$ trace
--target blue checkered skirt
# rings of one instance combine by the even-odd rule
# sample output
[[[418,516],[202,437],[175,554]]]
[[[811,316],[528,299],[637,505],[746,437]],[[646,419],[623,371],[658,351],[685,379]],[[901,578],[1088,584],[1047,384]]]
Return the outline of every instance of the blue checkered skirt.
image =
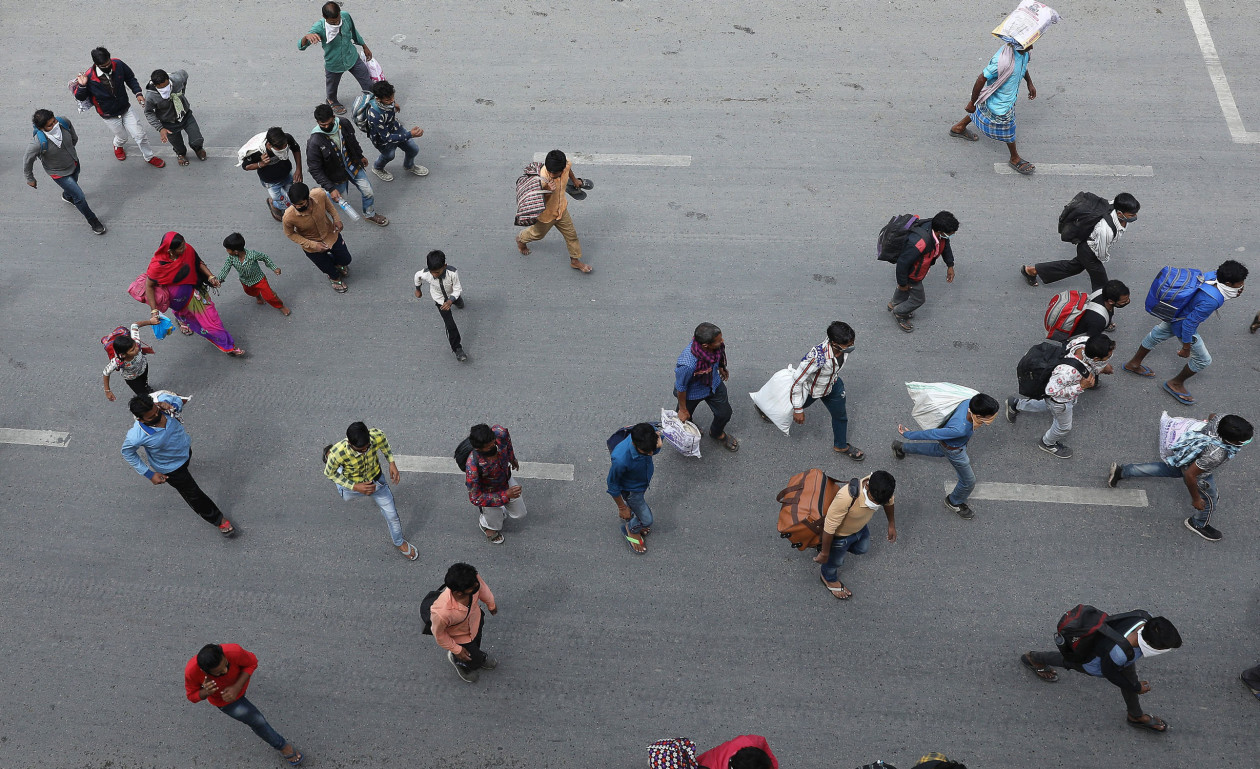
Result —
[[[989,111],[985,102],[976,107],[973,117],[974,123],[980,131],[990,138],[1006,143],[1016,142],[1016,121],[1014,105],[1006,115],[996,115]]]

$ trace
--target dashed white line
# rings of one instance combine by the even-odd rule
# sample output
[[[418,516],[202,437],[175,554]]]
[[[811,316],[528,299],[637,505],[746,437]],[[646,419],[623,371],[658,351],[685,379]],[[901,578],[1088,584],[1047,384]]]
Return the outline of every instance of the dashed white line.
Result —
[[[399,455],[395,454],[394,459],[400,471],[462,475],[452,456],[431,456]],[[513,478],[521,478],[568,481],[574,480],[574,466],[570,464],[560,464],[525,462],[520,462],[520,469],[512,472]]]
[[[1154,176],[1153,166],[1091,164],[1055,164],[1037,163],[1034,176],[1054,175],[1065,176],[1115,176],[1148,177]],[[1006,162],[994,163],[994,169],[996,173],[1006,175],[1019,173]]]
[[[1003,483],[978,483],[970,498],[982,500],[1007,501],[1126,507],[1148,507],[1147,497],[1143,490],[1117,489],[1105,487],[1080,487]],[[943,486],[947,492],[954,488],[955,481],[946,481]]]
[[[575,152],[566,152],[566,156],[574,165],[609,165],[644,166],[686,167],[691,165],[692,155],[651,155],[629,154],[610,154]],[[534,162],[543,162],[547,153],[542,151],[534,154]]]
[[[1260,143],[1260,133],[1247,131],[1229,85],[1200,4],[1197,0],[1183,0],[1224,117],[1232,139],[1236,143]]]
[[[66,447],[70,438],[70,434],[66,432],[4,428],[0,428],[0,443],[43,446]]]

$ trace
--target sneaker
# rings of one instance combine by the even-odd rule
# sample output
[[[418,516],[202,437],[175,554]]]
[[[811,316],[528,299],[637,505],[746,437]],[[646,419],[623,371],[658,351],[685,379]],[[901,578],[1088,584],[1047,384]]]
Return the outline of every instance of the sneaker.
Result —
[[[372,165],[369,170],[377,177],[384,181],[393,181],[394,177],[391,173],[383,169],[378,169]]]
[[[891,445],[892,452],[897,459],[904,459],[906,455],[903,442],[899,441],[893,441]]]
[[[1009,397],[1006,401],[1005,415],[1009,423],[1015,424],[1019,411],[1016,405],[1017,398],[1013,397]]]
[[[454,351],[457,361],[461,362],[465,362],[469,359],[462,347],[457,347]]]
[[[421,177],[429,175],[429,171],[426,167],[419,165],[415,165],[405,170],[412,174]]]
[[[116,157],[119,161],[124,161],[126,158],[126,153],[123,147],[114,147],[114,153]]]
[[[1057,442],[1052,445],[1048,445],[1039,439],[1038,443],[1038,447],[1042,450],[1059,458],[1071,458],[1073,454],[1072,450],[1064,444]]]
[[[160,158],[156,156],[149,158],[146,162],[151,165],[157,168],[162,168],[167,164]]]
[[[93,220],[88,223],[96,235],[103,235],[107,232],[107,228],[98,220]]]
[[[64,194],[60,198],[66,203],[72,205],[74,205],[74,201],[68,197]]]
[[[479,672],[476,670],[469,670],[460,665],[456,659],[453,652],[448,651],[448,659],[455,668],[461,680],[467,683],[476,683],[479,678]]]
[[[487,652],[485,661],[482,664],[482,669],[488,670],[492,670],[496,668],[498,664],[497,658]]]
[[[377,225],[383,227],[387,226],[389,224],[389,220],[381,214],[374,214],[370,216],[365,215],[364,219]]]
[[[218,526],[218,528],[222,535],[227,538],[235,537],[236,531],[228,519],[224,518]]]
[[[970,520],[974,517],[974,513],[966,503],[956,505],[950,502],[947,496],[944,501],[945,507],[958,515],[965,520]]]
[[[1185,527],[1208,541],[1218,541],[1222,539],[1222,533],[1207,523],[1201,527],[1195,527],[1192,523],[1192,518],[1186,518],[1184,522]]]
[[[1122,480],[1122,473],[1121,466],[1117,463],[1112,463],[1110,467],[1107,483],[1109,487],[1115,488],[1120,480]]]

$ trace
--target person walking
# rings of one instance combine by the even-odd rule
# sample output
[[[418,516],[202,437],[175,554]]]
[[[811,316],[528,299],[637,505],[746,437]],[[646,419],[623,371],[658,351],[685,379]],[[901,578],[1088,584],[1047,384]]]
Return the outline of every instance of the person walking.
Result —
[[[103,371],[103,380],[105,395],[110,402],[117,400],[110,387],[110,377],[112,373],[119,372],[130,389],[137,395],[147,395],[154,392],[148,381],[148,366],[146,354],[156,354],[153,349],[142,343],[139,333],[139,327],[156,325],[160,322],[157,317],[130,324],[128,335],[115,335],[106,348],[106,352],[110,355],[110,359]]]
[[[1199,326],[1230,299],[1237,298],[1243,291],[1248,269],[1236,260],[1225,260],[1216,271],[1204,274],[1204,282],[1185,308],[1186,316],[1173,322],[1165,321],[1158,322],[1143,340],[1131,359],[1123,365],[1125,370],[1146,378],[1154,378],[1154,371],[1143,364],[1145,357],[1160,343],[1175,336],[1183,343],[1177,357],[1190,359],[1178,374],[1164,383],[1162,389],[1183,405],[1192,405],[1196,401],[1186,388],[1186,380],[1205,369],[1211,364],[1212,358],[1198,330]]]
[[[477,683],[481,670],[494,670],[498,664],[497,658],[481,649],[484,629],[484,612],[488,610],[492,616],[498,613],[494,596],[475,568],[467,563],[457,563],[449,567],[444,578],[443,588],[430,607],[429,617],[432,633],[438,645],[447,651],[447,658],[454,667],[460,679],[467,683]],[[473,607],[478,609],[478,615],[470,614]]]
[[[975,514],[966,502],[975,488],[976,478],[971,467],[967,448],[976,427],[993,424],[999,409],[998,401],[986,394],[980,393],[959,405],[941,427],[928,430],[911,431],[899,424],[897,429],[905,441],[893,441],[892,446],[893,455],[901,461],[908,454],[943,457],[953,466],[958,478],[957,484],[944,500],[945,507],[965,520],[971,520]]]
[[[303,754],[271,727],[259,709],[244,696],[258,667],[257,656],[237,644],[206,644],[186,664],[184,673],[186,696],[191,703],[207,701],[230,717],[247,725],[265,742],[278,751],[290,765],[299,765],[304,758]]]
[[[204,139],[186,95],[188,75],[185,70],[176,70],[169,74],[165,70],[157,69],[152,72],[150,81],[146,86],[144,106],[144,113],[149,123],[158,132],[163,143],[170,143],[177,156],[179,166],[188,166],[187,150],[189,146],[201,162],[208,158],[204,148]],[[189,138],[186,146],[183,137],[184,132]]]
[[[522,256],[532,253],[526,244],[542,239],[554,227],[559,230],[565,241],[569,255],[571,267],[585,274],[592,273],[592,267],[582,261],[582,250],[576,231],[567,208],[567,190],[572,189],[579,192],[593,188],[593,184],[576,176],[565,153],[557,149],[548,152],[539,173],[542,190],[547,199],[545,206],[534,224],[528,227],[516,236],[516,245]]]
[[[131,106],[126,93],[128,89],[134,94],[137,102],[143,107],[145,102],[139,83],[130,67],[120,60],[112,58],[108,50],[99,46],[91,52],[93,66],[76,78],[73,93],[78,101],[89,102],[114,133],[114,154],[120,162],[126,159],[125,144],[129,137],[140,150],[145,161],[158,169],[166,165],[161,158],[156,157],[149,145],[145,132]]]
[[[696,407],[703,401],[710,407],[713,418],[708,434],[732,452],[738,451],[740,444],[738,439],[726,431],[726,427],[733,414],[729,401],[725,381],[729,376],[727,355],[721,329],[713,323],[703,322],[694,329],[692,343],[680,353],[676,363],[674,393],[676,397],[678,419],[683,422],[690,420]]]
[[[979,136],[966,128],[973,120],[982,133],[993,139],[1006,143],[1009,153],[1009,165],[1022,175],[1029,175],[1035,172],[1035,166],[1021,157],[1016,146],[1017,129],[1016,112],[1020,80],[1026,81],[1029,100],[1036,99],[1037,92],[1028,69],[1032,45],[1021,47],[1004,39],[1002,45],[975,81],[964,117],[950,128],[950,136],[978,142]]]
[[[326,447],[324,451],[325,468],[324,475],[335,484],[342,499],[347,502],[360,497],[371,497],[378,507],[387,524],[393,544],[409,561],[418,560],[418,550],[404,538],[390,483],[397,485],[401,479],[388,439],[382,430],[368,427],[362,422],[354,422],[346,430],[346,439]],[[389,483],[383,478],[377,452],[384,456],[388,464]]]
[[[840,373],[855,345],[855,333],[849,324],[835,320],[826,329],[827,340],[814,347],[803,357],[790,391],[790,398],[794,424],[801,425],[805,423],[805,409],[816,402],[822,402],[830,414],[833,434],[833,450],[859,462],[865,460],[865,452],[848,442],[847,392]]]
[[[1048,338],[1053,341],[1064,343],[1075,337],[1092,337],[1115,329],[1115,311],[1130,304],[1130,291],[1124,283],[1118,280],[1111,279],[1101,288],[1090,293],[1084,309],[1070,329],[1053,331]]]
[[[189,469],[192,456],[191,440],[178,417],[184,406],[184,399],[170,393],[160,393],[154,398],[147,394],[134,396],[127,405],[136,420],[122,443],[122,455],[131,466],[154,485],[168,484],[176,490],[191,509],[207,522],[217,527],[222,535],[229,538],[235,536],[236,530],[213,501],[200,488]],[[144,458],[138,452],[144,449]]]
[[[1117,344],[1103,333],[1092,337],[1075,337],[1067,342],[1063,361],[1053,367],[1042,398],[1011,396],[1006,401],[1006,419],[1014,424],[1021,412],[1051,412],[1052,424],[1038,441],[1037,448],[1058,458],[1069,458],[1073,456],[1072,449],[1061,442],[1072,430],[1074,407],[1084,390],[1096,387],[1098,374],[1112,374],[1112,368],[1109,362]]]
[[[496,545],[504,543],[502,531],[506,518],[519,519],[528,515],[520,484],[514,483],[511,472],[520,470],[508,429],[498,425],[476,424],[470,430],[468,444],[472,449],[465,462],[465,483],[471,503],[479,509],[479,527],[489,542]]]
[[[287,317],[292,312],[275,293],[257,263],[262,262],[277,275],[281,275],[281,269],[265,253],[246,249],[244,237],[239,233],[232,233],[222,241],[227,254],[224,265],[216,277],[221,283],[234,268],[237,272],[245,294],[255,298],[257,304],[266,303],[279,310]]]
[[[337,117],[329,105],[321,104],[315,108],[314,114],[317,124],[307,141],[307,165],[313,181],[327,191],[332,200],[340,204],[352,181],[358,189],[362,198],[363,214],[365,219],[383,227],[388,225],[388,219],[374,211],[374,194],[366,172],[368,161],[355,136],[354,128],[349,120]]]
[[[779,765],[765,738],[757,735],[742,735],[719,745],[703,753],[695,759],[697,766],[709,769],[778,769]]]
[[[84,193],[78,183],[81,168],[76,147],[78,139],[76,130],[68,118],[61,117],[46,109],[39,109],[32,115],[33,135],[23,160],[23,171],[28,187],[37,188],[37,182],[33,173],[34,160],[38,157],[44,170],[62,191],[61,198],[75,207],[85,218],[95,234],[104,235],[107,230],[89,206]]]
[[[303,51],[313,45],[322,45],[326,78],[326,100],[331,109],[338,114],[345,114],[346,108],[338,100],[338,88],[343,75],[348,71],[364,92],[369,91],[373,84],[365,61],[373,59],[371,51],[361,36],[349,14],[342,11],[338,3],[329,1],[321,7],[321,19],[313,24],[308,33],[302,37],[298,44],[298,50]],[[364,59],[360,59],[356,45],[362,47]]]
[[[301,149],[294,138],[280,127],[274,126],[263,133],[255,136],[241,149],[239,165],[245,170],[257,172],[259,180],[268,193],[267,207],[275,221],[282,221],[284,212],[290,204],[288,195],[291,184],[303,182]]]
[[[324,190],[319,188],[311,190],[303,183],[294,181],[289,189],[290,205],[286,210],[282,219],[285,235],[300,246],[309,260],[328,277],[332,289],[338,293],[345,293],[348,289],[345,280],[352,257],[341,234],[343,225],[337,210]]]
[[[422,286],[427,284],[432,298],[444,323],[449,344],[457,360],[461,362],[467,361],[468,357],[462,347],[462,338],[453,317],[452,307],[463,309],[465,303],[462,294],[462,287],[457,271],[446,263],[445,253],[440,250],[433,250],[426,255],[427,269],[419,271],[414,275],[415,295],[417,299],[422,298]]]
[[[646,554],[645,536],[650,533],[654,518],[644,496],[649,489],[654,470],[654,457],[662,447],[661,435],[653,425],[645,422],[634,425],[626,436],[610,452],[611,462],[606,484],[608,493],[612,498],[622,522],[620,526],[622,535],[636,554]]]
[[[1061,667],[1096,677],[1104,677],[1120,689],[1127,711],[1127,722],[1132,726],[1157,732],[1165,732],[1168,726],[1163,720],[1143,711],[1139,697],[1151,691],[1150,683],[1137,679],[1136,664],[1139,659],[1153,657],[1181,647],[1182,639],[1176,627],[1165,617],[1152,617],[1148,612],[1140,611],[1115,616],[1105,620],[1105,630],[1094,633],[1099,637],[1092,644],[1091,659],[1079,665],[1066,663],[1062,651],[1039,652],[1031,650],[1020,657],[1021,663],[1035,674],[1039,680],[1050,683],[1057,682],[1059,677],[1054,668]]]
[[[195,250],[178,232],[166,232],[145,273],[144,299],[151,309],[151,316],[156,318],[163,310],[171,309],[183,334],[202,336],[228,355],[239,357],[245,354],[224,326],[206,287],[218,287],[220,282],[200,258]]]
[[[1111,246],[1127,231],[1127,227],[1137,219],[1141,204],[1131,193],[1121,192],[1111,201],[1107,201],[1111,208],[1109,212],[1102,213],[1092,225],[1086,224],[1090,234],[1076,243],[1076,255],[1073,259],[1038,263],[1034,265],[1021,265],[1020,274],[1030,286],[1036,287],[1039,280],[1047,285],[1084,272],[1088,272],[1092,292],[1103,289],[1108,280],[1105,264],[1109,259]]]
[[[954,260],[950,240],[960,227],[958,219],[949,211],[941,211],[930,219],[917,222],[910,230],[903,250],[896,263],[896,277],[897,287],[887,307],[902,330],[908,333],[913,332],[914,327],[909,321],[926,300],[923,281],[937,259],[942,257],[947,267],[946,283],[952,283],[955,277]]]
[[[846,600],[854,594],[839,580],[839,570],[849,552],[862,556],[869,551],[871,535],[868,524],[875,510],[883,509],[888,521],[887,540],[895,543],[897,536],[895,521],[895,480],[890,473],[881,470],[841,486],[826,512],[823,523],[819,553],[813,558],[821,567],[820,579],[829,592],[837,599]]]
[[[414,162],[420,150],[415,139],[423,136],[424,130],[416,125],[406,130],[398,120],[396,114],[402,110],[396,101],[394,86],[387,81],[381,81],[372,85],[371,91],[373,96],[367,107],[366,120],[368,139],[380,154],[370,170],[383,181],[392,181],[394,176],[384,168],[395,156],[398,148],[404,151],[403,169],[416,176],[425,176],[429,173],[428,169]]]
[[[1115,488],[1121,480],[1144,477],[1182,478],[1189,494],[1195,513],[1183,521],[1185,527],[1208,541],[1219,541],[1224,535],[1208,523],[1216,509],[1219,497],[1214,473],[1254,439],[1254,427],[1247,419],[1236,415],[1218,416],[1210,413],[1201,429],[1191,430],[1170,447],[1168,456],[1163,460],[1132,464],[1112,463],[1108,474],[1108,486]]]

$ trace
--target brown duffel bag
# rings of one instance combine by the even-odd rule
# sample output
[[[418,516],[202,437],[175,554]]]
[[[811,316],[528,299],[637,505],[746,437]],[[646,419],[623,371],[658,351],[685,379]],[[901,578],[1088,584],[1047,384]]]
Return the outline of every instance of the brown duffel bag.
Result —
[[[829,476],[819,469],[811,469],[791,477],[787,487],[780,491],[776,498],[781,505],[778,521],[778,529],[781,537],[789,540],[793,549],[820,548],[824,519],[827,509],[844,483]],[[855,482],[861,483],[857,478],[848,482],[852,496],[856,496]]]

